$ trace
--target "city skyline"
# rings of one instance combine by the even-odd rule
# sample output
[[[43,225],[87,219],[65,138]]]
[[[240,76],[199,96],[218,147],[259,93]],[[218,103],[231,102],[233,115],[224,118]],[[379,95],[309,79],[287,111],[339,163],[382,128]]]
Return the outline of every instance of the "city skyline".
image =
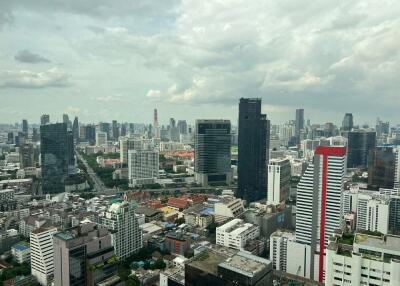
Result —
[[[193,1],[152,1],[127,3],[123,1],[69,1],[68,6],[64,2],[43,0],[38,3],[30,1],[1,1],[0,6],[1,63],[0,78],[0,122],[11,122],[10,118],[25,118],[33,122],[41,113],[78,115],[83,122],[95,122],[106,118],[122,121],[150,122],[153,108],[159,108],[159,122],[167,122],[167,116],[175,114],[192,121],[202,118],[225,118],[234,122],[237,117],[236,101],[241,97],[260,97],[263,101],[263,110],[272,122],[283,122],[292,117],[293,109],[303,108],[312,121],[325,122],[334,117],[339,124],[345,112],[352,112],[357,122],[371,124],[378,116],[388,121],[395,122],[399,104],[397,72],[399,66],[398,15],[400,4],[392,1],[366,3],[359,1],[338,4],[335,0],[317,4],[301,1],[267,2],[259,1],[211,2],[206,5]]]

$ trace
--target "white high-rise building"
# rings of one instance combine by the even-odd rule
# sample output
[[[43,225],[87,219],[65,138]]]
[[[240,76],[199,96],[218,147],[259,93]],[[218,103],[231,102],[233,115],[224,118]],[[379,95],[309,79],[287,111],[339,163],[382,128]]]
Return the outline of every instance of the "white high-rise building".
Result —
[[[395,158],[395,173],[394,184],[394,188],[400,189],[400,147],[396,147],[398,148],[394,148]]]
[[[107,133],[105,132],[97,131],[96,134],[96,146],[102,146],[107,145]]]
[[[285,272],[287,271],[287,248],[288,241],[295,241],[295,233],[287,231],[281,231],[279,230],[275,232],[270,236],[270,259],[273,263],[274,269]],[[290,259],[292,254],[291,253],[289,257]]]
[[[291,166],[289,159],[270,159],[268,167],[268,176],[267,205],[278,205],[283,202],[289,197],[290,191]]]
[[[330,238],[333,234],[335,230],[341,228],[342,196],[344,184],[344,177],[346,170],[346,147],[318,146],[315,151],[314,164],[309,165],[306,171],[299,182],[297,189],[296,241],[296,243],[300,244],[300,248],[309,249],[305,246],[310,246],[308,255],[304,254],[304,259],[294,260],[289,260],[288,264],[293,263],[289,266],[292,271],[296,269],[303,269],[302,273],[310,273],[310,278],[322,282],[324,278],[324,252]],[[300,265],[292,265],[298,261],[302,264]],[[317,257],[313,254],[318,253]],[[309,257],[309,261],[305,258]]]
[[[115,253],[119,259],[124,259],[129,257],[142,247],[142,232],[139,226],[138,219],[135,214],[136,205],[126,202],[120,203],[113,203],[105,213],[101,220],[102,225],[113,231],[112,232],[112,239],[115,250]]]
[[[243,250],[247,242],[251,240],[257,239],[260,235],[260,227],[249,223],[244,223],[244,221],[240,219],[234,219],[229,222],[221,226],[216,228],[216,244],[236,249]]]
[[[31,259],[31,273],[37,280],[40,284],[45,286],[50,285],[53,280],[54,276],[53,245],[53,236],[58,230],[54,227],[50,228],[39,228],[31,232],[30,237]]]
[[[353,241],[348,241],[344,242],[339,239],[331,242],[326,250],[326,264],[325,285],[329,286],[333,285],[348,286],[352,285],[356,286],[363,285],[390,286],[400,285],[400,260],[397,258],[400,257],[400,236],[387,235],[383,237],[356,233]]]
[[[120,141],[120,162],[123,163],[128,163],[128,154],[129,150],[145,150],[154,149],[154,142],[150,139],[145,138],[141,137],[131,137],[127,136],[125,137],[121,137],[119,141]]]
[[[128,174],[131,186],[135,187],[134,186],[146,184],[150,184],[154,183],[158,176],[159,172],[159,154],[158,150],[129,150],[128,155],[129,158],[128,163]]]

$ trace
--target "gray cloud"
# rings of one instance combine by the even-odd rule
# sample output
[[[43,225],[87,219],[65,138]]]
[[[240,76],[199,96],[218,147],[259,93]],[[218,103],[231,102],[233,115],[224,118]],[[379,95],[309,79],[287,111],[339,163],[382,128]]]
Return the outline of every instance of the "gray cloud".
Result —
[[[14,57],[15,60],[20,62],[27,63],[39,63],[43,62],[47,63],[51,61],[42,56],[25,49],[26,50],[21,50],[17,52],[17,53]]]
[[[54,68],[41,72],[36,72],[24,70],[16,71],[4,71],[0,73],[0,87],[11,88],[34,88],[59,87],[65,87],[69,86],[68,80],[68,76],[64,72]]]

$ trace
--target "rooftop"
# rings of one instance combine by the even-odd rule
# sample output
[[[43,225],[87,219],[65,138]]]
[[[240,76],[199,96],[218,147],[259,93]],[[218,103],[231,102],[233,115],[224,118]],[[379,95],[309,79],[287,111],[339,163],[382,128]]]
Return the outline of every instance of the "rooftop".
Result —
[[[395,252],[399,253],[400,251],[399,244],[400,246],[400,236],[391,235],[379,236],[357,233],[355,236],[354,243],[358,244],[360,247],[377,248],[388,251],[389,252]]]
[[[271,261],[245,252],[239,252],[231,258],[220,264],[221,267],[237,272],[249,277],[253,277],[257,273],[262,271],[267,266],[271,265]]]

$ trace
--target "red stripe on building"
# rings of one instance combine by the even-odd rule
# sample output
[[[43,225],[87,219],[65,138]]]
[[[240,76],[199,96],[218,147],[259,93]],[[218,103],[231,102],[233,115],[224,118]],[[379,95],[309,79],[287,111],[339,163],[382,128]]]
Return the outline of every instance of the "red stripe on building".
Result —
[[[324,154],[323,155],[322,177],[321,204],[320,229],[320,235],[319,268],[319,282],[323,283],[324,256],[325,244],[325,234],[326,212],[326,207],[327,187],[327,183],[328,155]]]
[[[346,155],[346,147],[336,146],[317,146],[315,150],[315,154],[319,155],[330,156],[338,156],[338,157]]]

